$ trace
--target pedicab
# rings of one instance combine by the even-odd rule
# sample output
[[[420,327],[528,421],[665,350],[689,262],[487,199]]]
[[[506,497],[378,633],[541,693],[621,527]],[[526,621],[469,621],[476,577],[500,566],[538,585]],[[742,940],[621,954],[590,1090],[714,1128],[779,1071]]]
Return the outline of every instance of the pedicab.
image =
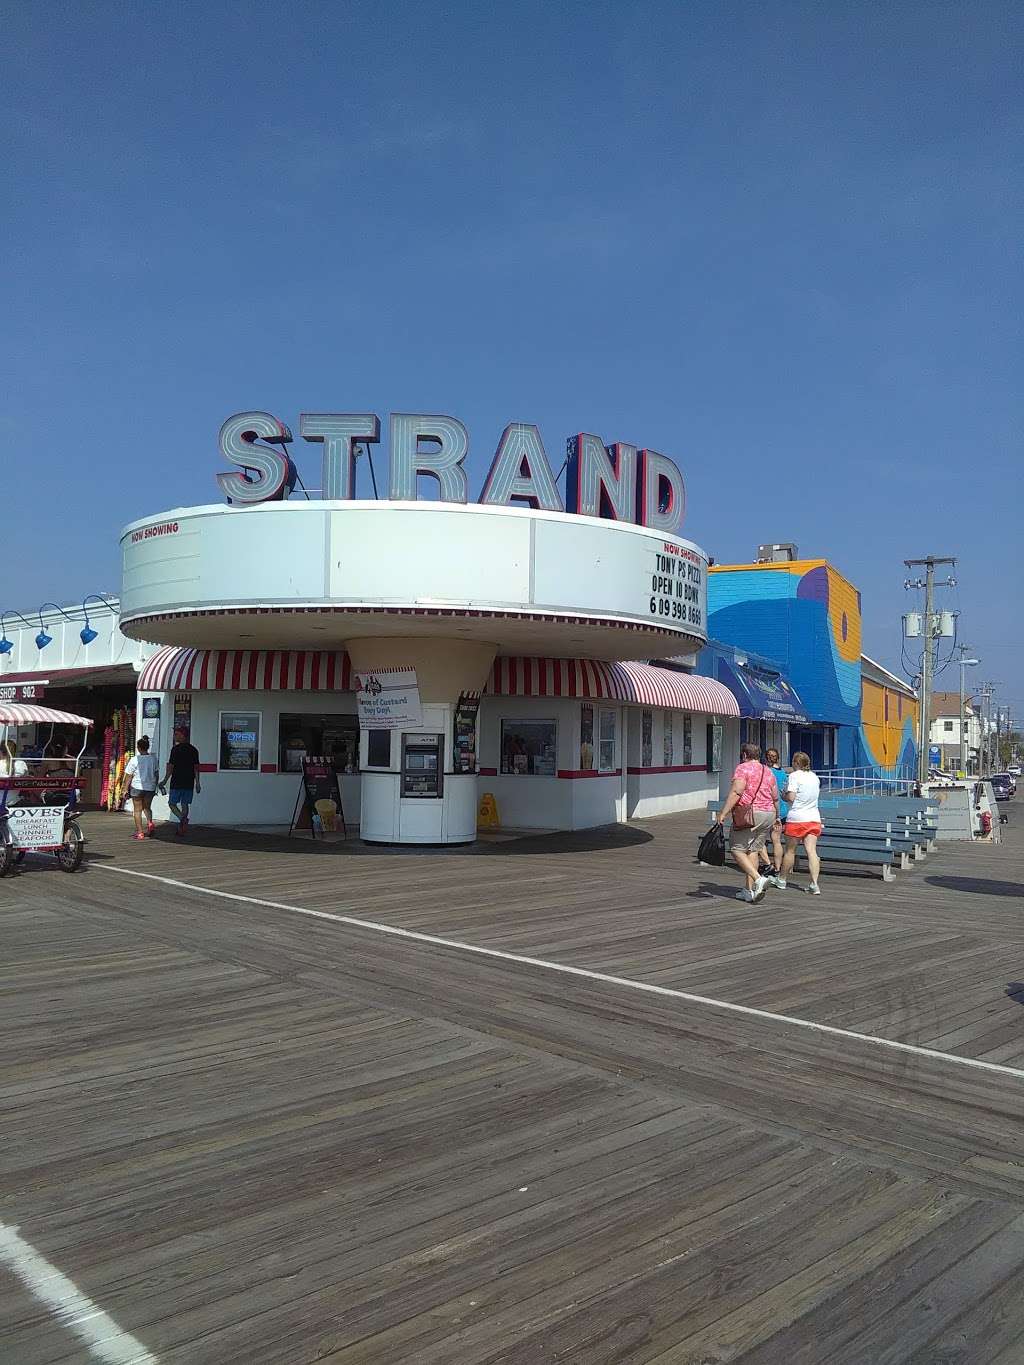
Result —
[[[29,704],[0,702],[0,878],[5,876],[28,855],[54,855],[60,868],[71,873],[81,866],[85,842],[78,820],[78,799],[80,783],[80,766],[92,720],[75,714]],[[45,766],[54,760],[46,755],[56,724],[82,726],[82,743],[76,755],[65,758],[65,771],[47,771]],[[50,737],[39,758],[17,757],[9,739],[10,727],[35,723],[50,724]]]

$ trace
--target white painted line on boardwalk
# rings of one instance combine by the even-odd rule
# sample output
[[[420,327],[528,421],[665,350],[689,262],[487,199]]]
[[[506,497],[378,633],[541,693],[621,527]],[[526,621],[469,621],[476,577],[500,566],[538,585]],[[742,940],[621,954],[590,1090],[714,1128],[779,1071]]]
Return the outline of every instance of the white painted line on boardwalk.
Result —
[[[0,1223],[0,1264],[5,1265],[35,1297],[47,1305],[61,1322],[85,1344],[93,1357],[107,1365],[158,1365],[158,1358],[147,1350],[136,1338],[121,1329],[113,1319],[77,1288],[73,1281],[51,1264],[20,1236],[18,1227]]]
[[[93,863],[91,868],[154,881],[183,890],[341,924],[412,941],[533,967],[580,978],[796,1027],[827,1035],[849,1039],[914,1055],[939,1060],[974,1069],[992,1072],[1024,1080],[1024,1070],[831,1026],[817,1022],[593,970],[445,938],[382,923],[213,889],[171,878],[109,864]]]

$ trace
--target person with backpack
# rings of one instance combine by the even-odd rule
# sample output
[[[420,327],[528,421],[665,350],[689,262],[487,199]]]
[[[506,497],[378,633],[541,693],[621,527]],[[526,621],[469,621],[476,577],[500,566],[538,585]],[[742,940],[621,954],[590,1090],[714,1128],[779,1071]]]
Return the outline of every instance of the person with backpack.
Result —
[[[741,762],[735,769],[728,797],[716,816],[716,823],[722,823],[731,815],[733,821],[728,845],[738,866],[745,875],[745,886],[735,897],[742,901],[757,903],[763,899],[769,882],[759,871],[759,855],[779,815],[779,792],[772,770],[761,762],[760,746],[746,742],[741,748]]]

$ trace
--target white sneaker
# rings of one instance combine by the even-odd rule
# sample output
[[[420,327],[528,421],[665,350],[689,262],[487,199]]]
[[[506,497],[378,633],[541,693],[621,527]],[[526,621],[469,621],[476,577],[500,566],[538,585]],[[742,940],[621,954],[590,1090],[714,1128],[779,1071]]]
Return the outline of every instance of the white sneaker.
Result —
[[[745,888],[735,894],[735,899],[745,902],[751,903],[753,899],[751,892]]]
[[[778,889],[787,889],[787,880],[781,876],[775,875],[770,875],[766,878],[769,884]]]
[[[768,885],[768,878],[761,876],[757,876],[751,892],[751,898],[752,902],[756,903],[763,899]]]
[[[809,882],[807,889],[807,893],[813,895],[821,895],[820,889],[816,882]]]

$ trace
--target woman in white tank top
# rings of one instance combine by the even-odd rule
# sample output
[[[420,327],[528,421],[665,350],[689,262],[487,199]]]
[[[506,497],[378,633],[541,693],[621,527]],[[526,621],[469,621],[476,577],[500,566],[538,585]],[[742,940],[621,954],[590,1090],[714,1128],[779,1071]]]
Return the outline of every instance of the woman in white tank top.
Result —
[[[823,828],[819,807],[820,779],[810,768],[810,758],[806,753],[798,752],[792,755],[792,771],[789,775],[786,790],[782,795],[789,807],[785,825],[786,849],[783,859],[781,875],[769,879],[779,888],[785,888],[789,874],[793,871],[798,845],[802,843],[806,854],[810,879],[807,891],[814,895],[819,895],[820,858],[817,852],[817,840]]]
[[[158,785],[158,758],[150,753],[150,739],[144,735],[137,740],[137,751],[125,767],[125,778],[129,781],[135,827],[134,839],[141,840],[153,834],[155,827],[152,817],[151,805]]]

